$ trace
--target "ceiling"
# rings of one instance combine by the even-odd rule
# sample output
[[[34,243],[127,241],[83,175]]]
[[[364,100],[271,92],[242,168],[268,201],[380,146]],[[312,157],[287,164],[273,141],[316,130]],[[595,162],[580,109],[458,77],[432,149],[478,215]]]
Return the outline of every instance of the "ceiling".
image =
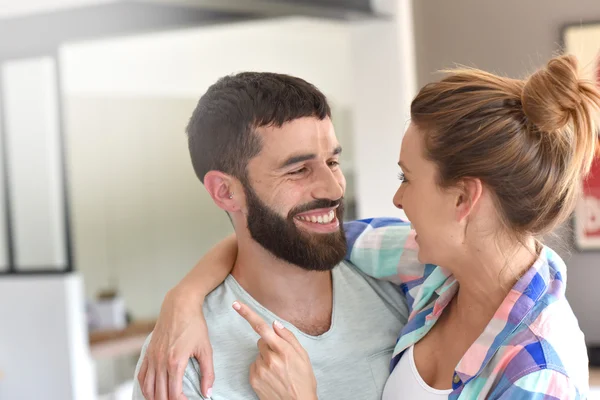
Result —
[[[353,16],[384,14],[388,13],[393,1],[383,0],[17,0],[0,0],[0,20],[3,19],[35,15],[110,3],[159,3],[165,5],[199,8],[216,11],[273,14],[318,14],[324,16],[338,16],[342,15]]]
[[[110,37],[172,29],[283,16],[308,16],[339,19],[378,18],[389,16],[391,6],[396,0],[17,0],[0,0],[0,60],[55,54],[60,45],[67,42]]]
[[[17,0],[0,0],[0,19],[9,18],[20,17],[28,15],[43,13],[52,12],[70,8],[75,8],[89,6],[89,5],[113,2],[118,0]]]

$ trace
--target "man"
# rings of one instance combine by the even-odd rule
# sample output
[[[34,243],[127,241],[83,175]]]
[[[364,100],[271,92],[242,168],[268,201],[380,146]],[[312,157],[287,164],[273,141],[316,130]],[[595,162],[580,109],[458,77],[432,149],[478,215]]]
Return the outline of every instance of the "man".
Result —
[[[209,337],[213,347],[216,382],[209,392],[213,399],[247,399],[256,397],[249,382],[249,367],[256,358],[258,336],[230,306],[235,300],[249,305],[267,322],[281,321],[297,338],[309,355],[317,380],[318,397],[325,400],[347,398],[380,399],[388,374],[389,362],[396,338],[407,318],[408,312],[401,295],[390,283],[373,280],[342,261],[347,248],[342,226],[345,180],[339,165],[340,147],[332,125],[330,108],[325,97],[317,88],[298,78],[280,74],[247,72],[223,78],[213,85],[200,100],[187,129],[191,158],[196,174],[203,183],[217,206],[229,213],[237,236],[238,256],[232,272],[222,284],[206,298],[203,309],[210,332]],[[183,379],[183,391],[189,400],[203,398],[200,392],[200,368],[193,358],[188,364]],[[152,385],[143,387],[148,398],[166,399],[166,382],[157,375],[149,377]],[[136,381],[134,399],[143,399],[140,384]],[[140,371],[148,340],[136,369]]]

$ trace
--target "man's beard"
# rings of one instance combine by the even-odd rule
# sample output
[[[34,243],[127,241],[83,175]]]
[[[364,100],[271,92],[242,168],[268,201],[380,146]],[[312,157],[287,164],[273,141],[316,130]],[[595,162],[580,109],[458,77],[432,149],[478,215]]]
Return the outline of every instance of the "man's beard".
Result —
[[[302,206],[296,207],[289,212],[287,218],[282,217],[264,203],[260,199],[250,186],[246,184],[245,191],[248,209],[247,223],[250,234],[253,239],[276,257],[307,270],[316,271],[329,271],[343,260],[347,251],[347,244],[342,224],[344,208],[343,200],[318,200]],[[327,234],[315,233],[299,229],[294,222],[294,216],[316,209],[337,207],[335,212],[341,228],[336,232]]]

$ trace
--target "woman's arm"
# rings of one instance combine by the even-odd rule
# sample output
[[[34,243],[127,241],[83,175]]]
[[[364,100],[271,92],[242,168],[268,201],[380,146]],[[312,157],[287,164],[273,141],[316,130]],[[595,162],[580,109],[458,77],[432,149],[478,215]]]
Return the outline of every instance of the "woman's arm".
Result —
[[[232,234],[221,241],[205,254],[188,274],[183,278],[181,282],[170,291],[174,296],[178,296],[187,302],[194,299],[203,305],[204,298],[224,281],[231,271],[237,258],[238,248],[235,234]]]
[[[183,394],[182,385],[184,372],[189,358],[194,356],[198,361],[202,378],[201,383],[201,392],[203,396],[210,397],[214,380],[214,372],[212,360],[212,351],[205,319],[202,312],[202,307],[205,297],[225,280],[233,267],[237,257],[237,243],[235,235],[231,235],[212,248],[182,280],[179,284],[169,291],[164,299],[158,319],[137,378],[146,400],[179,400]]]
[[[349,222],[344,224],[348,245],[346,259],[364,273],[377,279],[389,281],[398,286],[405,298],[410,312],[422,302],[426,301],[428,297],[418,296],[422,285],[433,272],[440,272],[436,266],[422,264],[418,259],[419,250],[415,238],[415,231],[411,228],[410,223],[394,218],[375,218]],[[417,297],[421,298],[417,304]],[[445,276],[441,277],[445,280]]]
[[[424,266],[418,260],[418,246],[415,240],[415,231],[411,228],[410,223],[394,218],[374,218],[349,222],[344,224],[348,246],[346,259],[366,274],[378,279],[389,280],[398,284],[407,282],[417,276],[423,276]]]

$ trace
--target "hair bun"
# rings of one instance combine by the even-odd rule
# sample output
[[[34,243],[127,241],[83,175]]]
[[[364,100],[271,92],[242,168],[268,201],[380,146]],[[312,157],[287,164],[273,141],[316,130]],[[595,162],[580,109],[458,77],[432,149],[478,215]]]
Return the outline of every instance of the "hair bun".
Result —
[[[574,114],[581,106],[584,100],[579,75],[577,59],[571,55],[566,55],[551,59],[547,65],[536,72],[526,81],[521,98],[524,114],[541,132],[553,132],[561,129],[570,122]]]

